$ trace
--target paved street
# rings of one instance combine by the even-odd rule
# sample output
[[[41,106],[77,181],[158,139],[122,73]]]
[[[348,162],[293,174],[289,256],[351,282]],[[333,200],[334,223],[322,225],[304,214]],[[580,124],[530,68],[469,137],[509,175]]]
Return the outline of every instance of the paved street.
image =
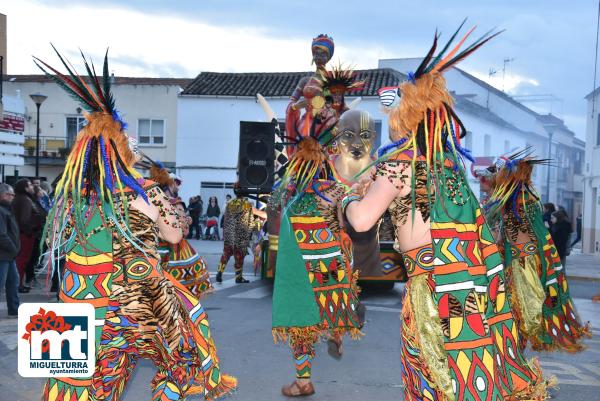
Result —
[[[208,313],[224,371],[239,378],[239,390],[228,399],[250,401],[286,400],[279,392],[281,385],[292,381],[294,372],[290,351],[286,346],[273,344],[270,332],[271,304],[271,283],[252,276],[251,260],[246,258],[246,277],[253,282],[242,285],[234,284],[231,261],[223,284],[216,287],[217,291],[202,301]],[[394,290],[384,292],[369,288],[364,291],[363,300],[368,309],[365,337],[359,342],[348,341],[345,345],[345,354],[341,362],[328,357],[324,344],[318,346],[313,371],[317,394],[310,399],[355,401],[370,400],[385,401],[402,399],[402,385],[400,377],[399,346],[399,314],[401,307],[402,285],[397,284]],[[588,401],[600,399],[600,304],[592,304],[590,296],[600,292],[600,278],[593,276],[600,268],[598,261],[575,253],[568,261],[568,270],[575,278],[571,282],[571,292],[580,313],[584,319],[592,321],[595,337],[587,341],[588,349],[582,353],[574,355],[562,353],[538,355],[547,374],[557,375],[561,391],[553,393],[553,400]],[[3,302],[0,306],[0,399],[14,401],[39,400],[43,379],[22,379],[17,373],[16,340],[16,319],[6,319],[6,307]],[[125,396],[124,401],[150,400],[149,383],[154,372],[151,363],[141,362],[138,367]],[[213,276],[215,271],[222,243],[191,241],[206,258]],[[34,302],[51,300],[53,296],[37,288],[33,293],[24,295],[21,301]],[[527,357],[535,355],[529,351]]]

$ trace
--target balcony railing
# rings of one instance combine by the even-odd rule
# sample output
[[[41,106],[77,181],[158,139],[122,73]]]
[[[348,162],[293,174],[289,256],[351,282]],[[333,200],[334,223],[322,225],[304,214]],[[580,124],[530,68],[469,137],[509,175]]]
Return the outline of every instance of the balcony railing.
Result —
[[[68,148],[66,138],[60,137],[40,136],[40,149],[39,153],[41,157],[58,158],[65,159],[69,152],[69,146]],[[36,137],[26,136],[24,144],[25,156],[35,156],[36,152]]]

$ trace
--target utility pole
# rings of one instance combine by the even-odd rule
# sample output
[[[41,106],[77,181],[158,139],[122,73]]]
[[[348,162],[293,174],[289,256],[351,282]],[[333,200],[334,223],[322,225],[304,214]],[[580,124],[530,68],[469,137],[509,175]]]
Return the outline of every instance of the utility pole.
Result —
[[[506,68],[507,64],[512,62],[513,60],[514,62],[514,58],[510,57],[505,57],[503,61],[502,83],[502,91],[505,92],[505,78]]]

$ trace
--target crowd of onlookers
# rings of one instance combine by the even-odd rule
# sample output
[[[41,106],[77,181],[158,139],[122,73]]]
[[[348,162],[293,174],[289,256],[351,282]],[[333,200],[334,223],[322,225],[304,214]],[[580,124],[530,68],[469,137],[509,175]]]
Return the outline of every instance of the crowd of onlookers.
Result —
[[[40,180],[23,178],[17,181],[13,187],[5,183],[0,183],[0,293],[5,290],[7,299],[8,315],[16,317],[19,304],[19,293],[28,293],[36,281],[36,270],[40,268],[39,263],[41,251],[40,243],[46,218],[51,205],[50,196],[52,189],[48,183]]]
[[[187,206],[187,210],[192,220],[187,238],[192,239],[221,240],[220,230],[223,225],[224,210],[221,210],[216,196],[211,196],[205,209],[203,199],[198,195],[190,198]],[[232,197],[228,194],[226,197],[226,203],[230,201]]]

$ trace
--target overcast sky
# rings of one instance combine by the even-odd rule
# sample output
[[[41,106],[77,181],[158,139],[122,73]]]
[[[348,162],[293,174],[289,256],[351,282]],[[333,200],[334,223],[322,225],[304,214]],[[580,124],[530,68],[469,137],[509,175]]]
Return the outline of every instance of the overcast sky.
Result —
[[[91,55],[99,64],[106,47],[110,47],[111,68],[118,76],[195,77],[200,71],[299,71],[311,69],[310,40],[319,33],[328,33],[334,38],[336,46],[334,59],[362,68],[377,68],[377,59],[423,56],[430,44],[436,27],[448,36],[464,17],[469,17],[467,25],[477,24],[479,34],[495,26],[506,31],[464,62],[460,67],[487,81],[490,67],[498,71],[489,82],[513,95],[552,95],[559,99],[553,102],[527,103],[530,107],[562,117],[579,138],[584,138],[586,114],[584,96],[592,90],[598,1],[588,0],[513,0],[473,1],[463,0],[418,2],[397,0],[385,1],[216,0],[179,0],[175,1],[143,0],[57,0],[53,1],[15,0],[0,0],[0,12],[6,14],[8,21],[8,74],[37,73],[31,54],[56,64],[48,43],[52,42],[76,63],[78,48]],[[507,57],[515,59],[507,65],[504,82],[502,78],[503,59]]]

